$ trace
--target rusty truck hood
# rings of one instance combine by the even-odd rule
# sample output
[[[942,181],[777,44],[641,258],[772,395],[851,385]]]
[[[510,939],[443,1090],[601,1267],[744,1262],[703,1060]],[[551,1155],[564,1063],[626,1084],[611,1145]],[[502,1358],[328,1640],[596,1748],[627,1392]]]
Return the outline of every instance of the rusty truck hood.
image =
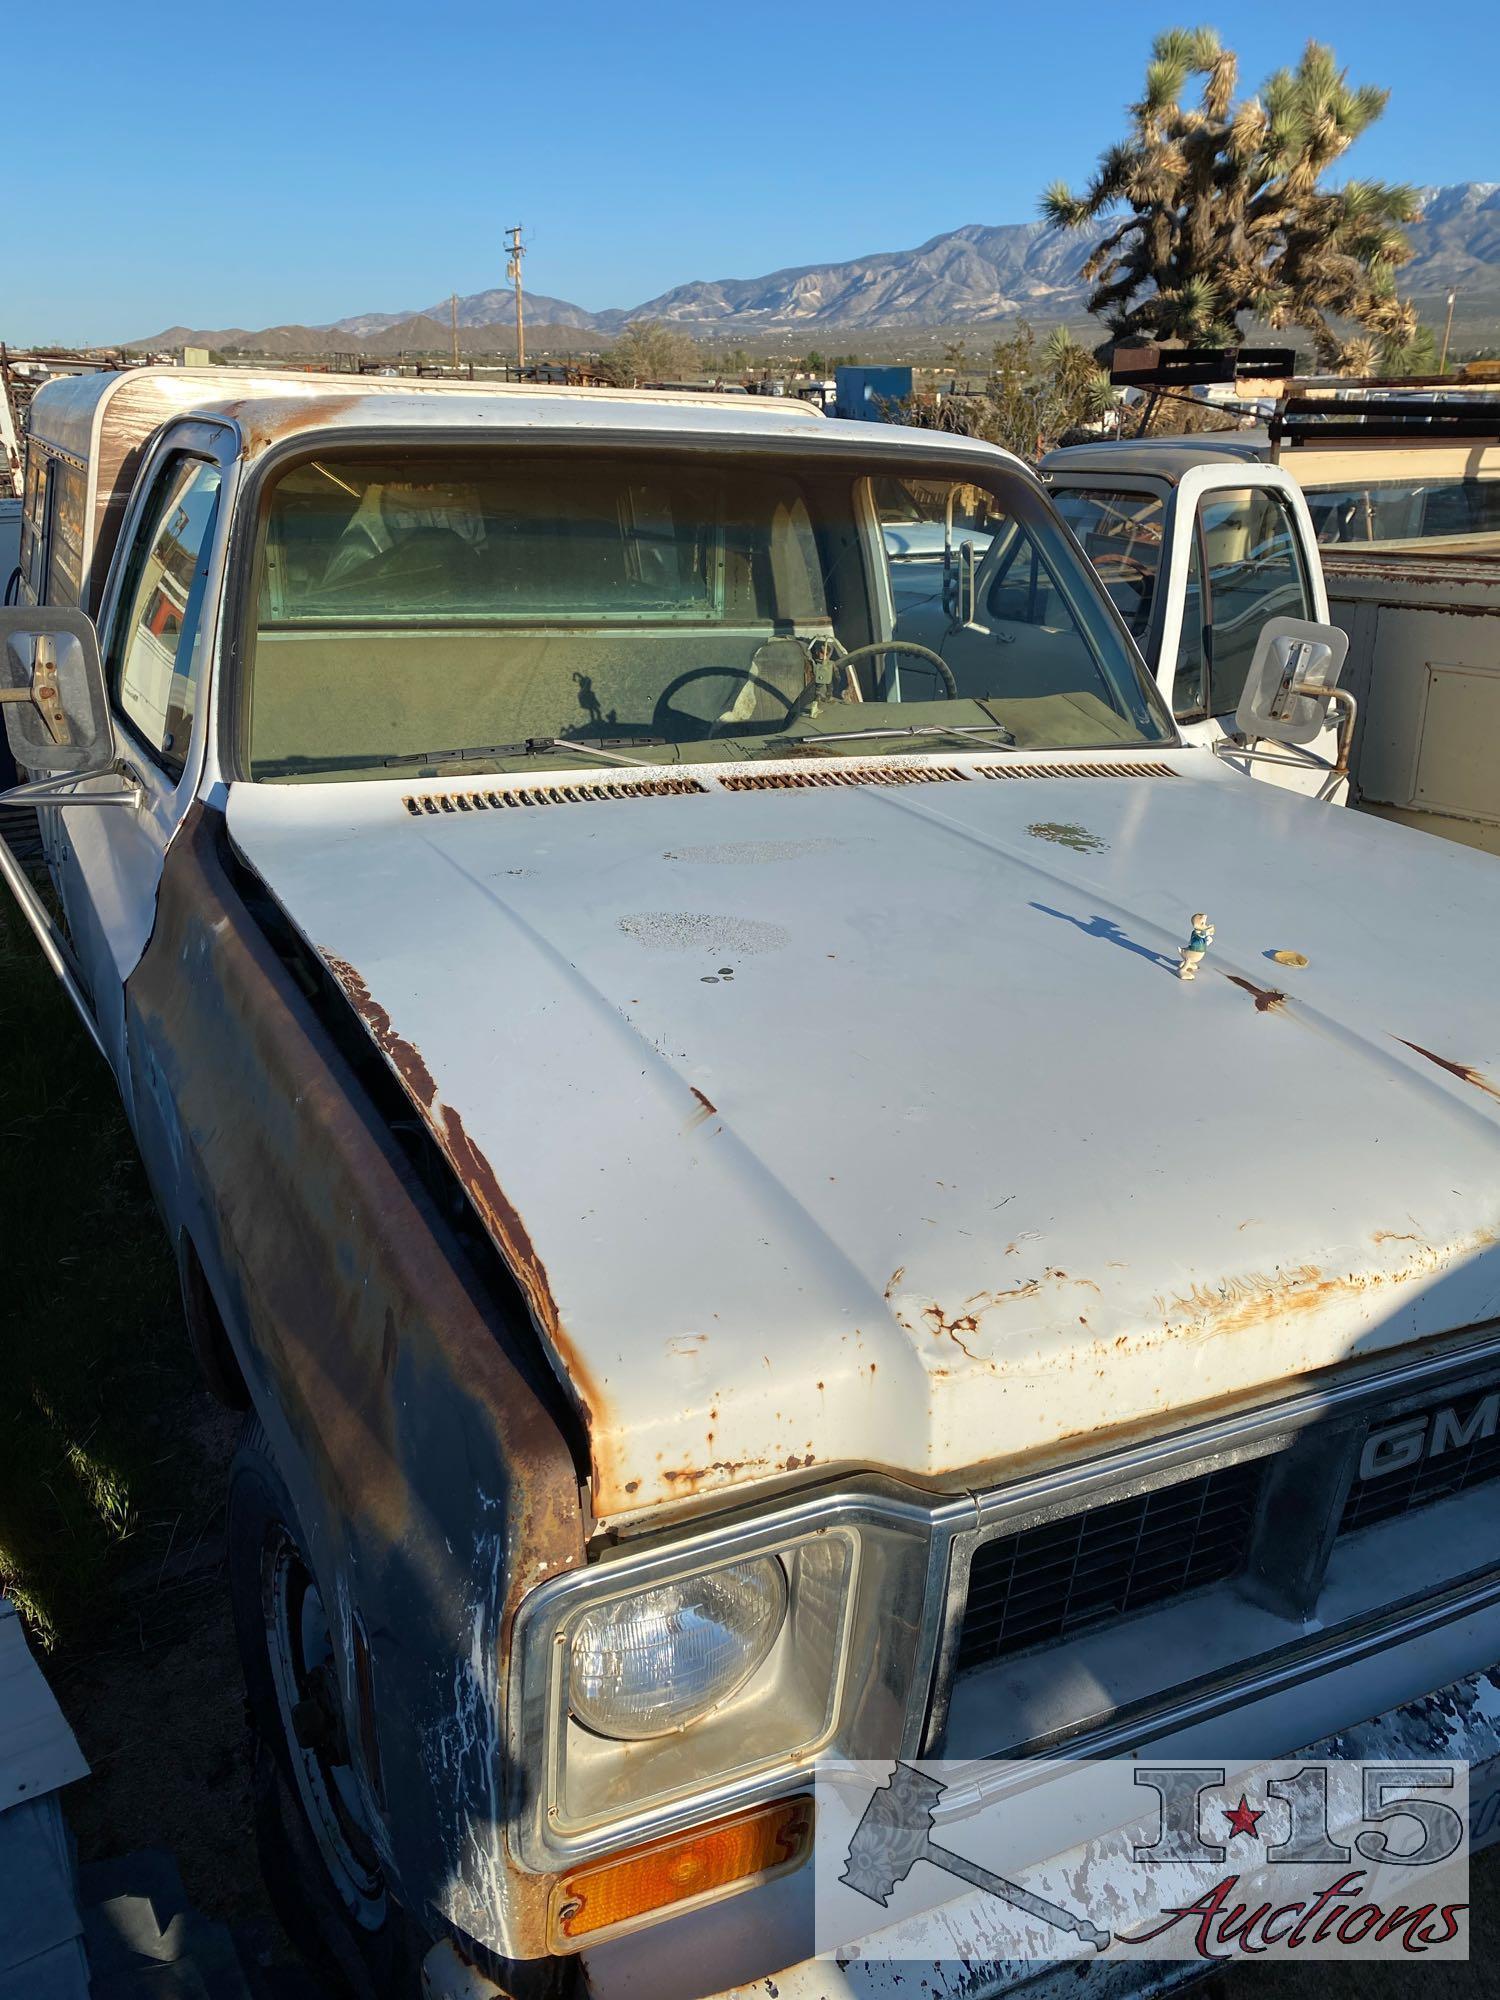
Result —
[[[1147,775],[1007,775],[1002,760],[957,758],[932,782],[728,792],[714,778],[671,796],[628,796],[636,774],[582,779],[548,803],[505,805],[546,779],[504,780],[477,808],[440,782],[233,787],[227,817],[233,841],[340,981],[458,1172],[528,1295],[538,1326],[587,1421],[599,1518],[762,1481],[866,1465],[956,1488],[1075,1436],[1140,1425],[1500,1313],[1500,867],[1492,858],[1224,774],[1207,753],[1167,752]],[[1174,976],[1193,911],[1207,911],[1218,934],[1196,983]]]

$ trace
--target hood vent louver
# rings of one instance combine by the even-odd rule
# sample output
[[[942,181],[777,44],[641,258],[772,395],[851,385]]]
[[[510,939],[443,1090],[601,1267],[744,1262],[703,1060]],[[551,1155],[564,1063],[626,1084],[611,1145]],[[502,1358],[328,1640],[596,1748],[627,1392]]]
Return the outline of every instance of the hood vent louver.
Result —
[[[1176,774],[1166,761],[1035,763],[1006,760],[958,766],[929,763],[904,763],[763,769],[727,768],[715,773],[715,787],[692,777],[604,777],[577,782],[503,786],[479,790],[408,794],[402,799],[405,810],[414,818],[604,800],[706,794],[715,789],[738,792],[866,787],[892,787],[984,779],[1168,778]]]
[[[749,791],[868,786],[895,786],[961,780],[967,774],[960,768],[937,765],[891,765],[877,766],[758,771],[731,770],[721,775],[720,784],[727,791]]]
[[[972,775],[986,779],[1116,778],[1166,778],[1176,775],[1171,765],[1158,761],[1104,762],[1053,764],[1029,764],[1006,761],[970,766]]]
[[[706,793],[709,788],[693,778],[602,779],[576,783],[490,788],[479,791],[407,795],[402,802],[410,815],[416,817],[607,800]]]

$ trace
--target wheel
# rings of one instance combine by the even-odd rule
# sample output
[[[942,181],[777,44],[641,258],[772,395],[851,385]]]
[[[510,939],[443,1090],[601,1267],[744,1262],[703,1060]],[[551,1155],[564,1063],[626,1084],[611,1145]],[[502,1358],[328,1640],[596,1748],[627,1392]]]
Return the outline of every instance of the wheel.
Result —
[[[711,667],[685,671],[662,690],[655,704],[651,726],[652,734],[669,742],[707,740],[722,734],[762,732],[783,724],[794,712],[793,700],[752,668]],[[721,719],[696,718],[673,705],[671,697],[690,684],[706,680],[725,680],[734,684],[736,701],[749,687],[779,703],[783,714],[771,723],[761,722],[730,726]],[[733,705],[726,702],[724,713]]]
[[[417,1943],[409,1920],[389,1896],[350,1758],[331,1624],[303,1550],[306,1541],[259,1422],[251,1417],[230,1474],[227,1539],[230,1587],[253,1734],[255,1817],[262,1872],[282,1923],[299,1950],[335,1984],[331,1990],[363,2000],[406,2000],[417,1993]]]

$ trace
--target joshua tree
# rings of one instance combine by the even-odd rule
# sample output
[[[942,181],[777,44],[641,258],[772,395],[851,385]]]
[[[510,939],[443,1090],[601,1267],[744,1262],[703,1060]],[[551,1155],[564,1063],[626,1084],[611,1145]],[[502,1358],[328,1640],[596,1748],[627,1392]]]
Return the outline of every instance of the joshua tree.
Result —
[[[1237,59],[1209,28],[1175,29],[1157,37],[1129,137],[1108,150],[1082,194],[1056,183],[1042,199],[1042,214],[1056,226],[1070,229],[1129,211],[1091,252],[1082,270],[1095,287],[1089,306],[1117,335],[1230,345],[1239,337],[1242,316],[1255,315],[1276,328],[1305,328],[1325,366],[1355,361],[1359,339],[1346,343],[1331,321],[1351,323],[1383,346],[1398,347],[1413,336],[1415,312],[1395,294],[1394,270],[1412,254],[1399,226],[1420,214],[1412,187],[1353,180],[1337,191],[1319,187],[1321,177],[1383,110],[1389,93],[1373,86],[1351,87],[1329,48],[1309,41],[1296,70],[1278,70],[1258,96],[1236,102]],[[1192,77],[1203,79],[1198,107],[1180,101]]]
[[[1110,409],[1113,399],[1108,380],[1091,353],[1073,338],[1065,326],[1055,328],[1038,350],[1032,327],[1023,318],[1013,338],[995,344],[985,394],[987,408],[981,434],[1025,457],[1039,457],[1080,427],[1101,417]]]
[[[1063,327],[1056,328],[1040,346],[1029,322],[1023,318],[1010,338],[995,344],[982,396],[967,398],[951,397],[939,403],[911,402],[894,411],[895,420],[915,426],[983,437],[1028,458],[1039,457],[1078,428],[1105,415],[1114,401],[1108,380],[1091,353]]]

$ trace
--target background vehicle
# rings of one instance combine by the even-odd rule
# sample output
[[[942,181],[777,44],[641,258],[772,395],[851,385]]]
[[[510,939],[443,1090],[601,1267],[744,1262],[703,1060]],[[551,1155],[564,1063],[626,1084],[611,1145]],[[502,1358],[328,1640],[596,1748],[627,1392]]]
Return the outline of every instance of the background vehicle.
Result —
[[[1214,659],[1224,657],[1217,608],[1226,587],[1252,627],[1260,588],[1316,605],[1350,636],[1346,685],[1359,709],[1350,752],[1354,798],[1373,809],[1472,845],[1500,849],[1500,533],[1500,400],[1472,391],[1431,400],[1416,393],[1329,388],[1285,397],[1270,428],[1063,448],[1044,460],[1044,475],[1153,664],[1185,731],[1195,729],[1206,658],[1210,707],[1223,711],[1234,680],[1217,689]],[[1251,481],[1265,481],[1257,511],[1275,508],[1287,531],[1267,541],[1248,569],[1222,540],[1224,523],[1250,505]],[[1243,646],[1230,637],[1231,661]]]
[[[30,448],[77,478],[79,541],[40,535],[25,607],[0,615],[0,692],[44,831],[62,926],[0,845],[0,864],[116,1077],[181,1265],[191,1336],[216,1393],[249,1415],[229,1500],[229,1567],[253,1711],[267,1868],[296,1933],[353,1991],[437,1996],[700,1995],[766,1980],[786,1995],[853,1994],[859,1974],[811,1958],[808,1765],[820,1753],[973,1757],[1203,1746],[1223,1726],[1272,1753],[1364,1721],[1391,1758],[1463,1745],[1481,1808],[1500,1743],[1487,1674],[1500,1646],[1491,1449],[1500,1393],[1500,1252],[1494,1240],[1500,890],[1489,861],[1244,781],[1178,732],[1094,575],[1027,470],[993,448],[760,402],[141,373],[39,395]],[[960,660],[902,638],[878,495],[888,483],[1016,551],[1031,581]],[[1257,726],[1318,730],[1326,709],[1264,632],[1246,686]],[[1465,1446],[1393,1468],[1366,1446],[1413,1420]],[[1218,936],[1192,985],[1176,976],[1193,911],[1209,909]],[[1003,1991],[1013,1967],[967,1975],[970,1993]]]
[[[1236,755],[1237,713],[1261,629],[1274,616],[1327,625],[1329,612],[1311,519],[1296,483],[1278,468],[1248,462],[1251,456],[1179,451],[1169,440],[1159,444],[1075,446],[1049,455],[1043,468],[1055,505],[1087,553],[1188,741],[1213,748],[1240,770],[1280,786],[1342,803],[1348,787],[1340,762],[1341,718],[1331,711],[1328,725],[1304,747],[1258,743]],[[994,540],[975,518],[926,522],[919,542],[910,498],[887,491],[882,500],[900,612],[899,632],[935,648],[957,671],[973,648],[983,652],[1020,620],[1047,619],[1045,592],[1018,543]]]

